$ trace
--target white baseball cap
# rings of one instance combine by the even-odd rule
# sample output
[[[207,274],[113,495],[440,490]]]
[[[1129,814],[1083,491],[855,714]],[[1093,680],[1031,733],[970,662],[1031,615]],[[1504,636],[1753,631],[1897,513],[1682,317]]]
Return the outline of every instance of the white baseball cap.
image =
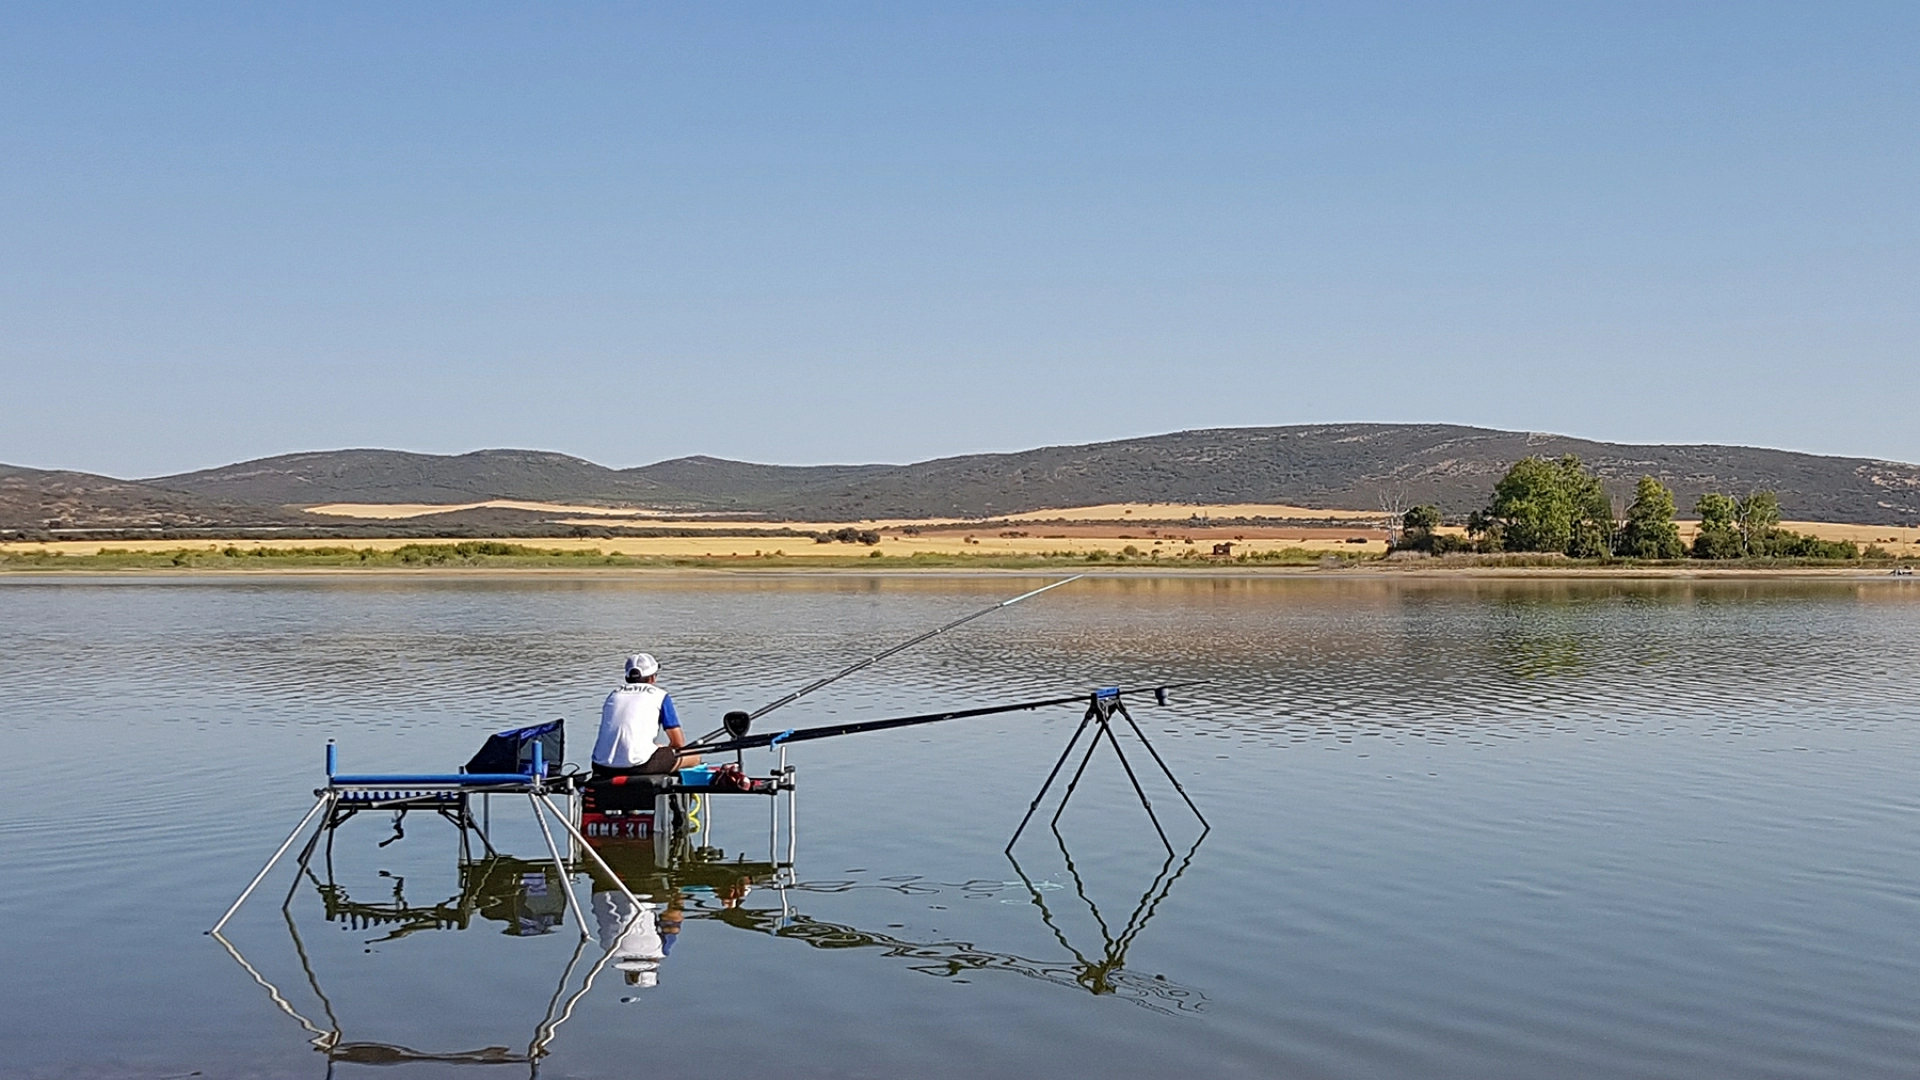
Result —
[[[631,655],[625,661],[625,671],[630,675],[636,675],[642,678],[654,676],[659,670],[659,665],[655,658],[649,654],[640,653]]]

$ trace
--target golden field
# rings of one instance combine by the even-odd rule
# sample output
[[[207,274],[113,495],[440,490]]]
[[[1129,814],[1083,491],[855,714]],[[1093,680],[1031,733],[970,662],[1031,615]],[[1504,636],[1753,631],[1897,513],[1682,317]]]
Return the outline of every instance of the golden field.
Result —
[[[990,524],[953,519],[840,522],[776,522],[669,516],[642,511],[496,500],[469,504],[334,504],[310,508],[314,512],[363,521],[398,520],[461,509],[491,507],[566,514],[563,523],[590,527],[632,522],[714,534],[658,537],[504,538],[504,542],[556,549],[671,558],[749,558],[777,553],[787,558],[846,557],[876,550],[887,556],[911,556],[917,553],[1027,556],[1049,554],[1121,553],[1130,547],[1144,556],[1176,557],[1191,550],[1207,555],[1217,543],[1232,543],[1234,555],[1291,548],[1351,554],[1381,554],[1386,546],[1382,515],[1377,511],[1320,509],[1274,504],[1115,504],[1036,511],[997,519]],[[0,551],[41,551],[87,556],[105,550],[168,552],[236,547],[240,549],[333,546],[390,550],[410,544],[451,542],[414,537],[337,540],[295,539],[234,539],[76,540],[0,543]],[[1827,539],[1879,545],[1895,555],[1920,556],[1920,529],[1790,521],[1783,527]],[[809,536],[781,537],[724,535],[746,529],[788,528],[804,532],[827,532],[849,527],[880,532],[880,544],[818,543]],[[1211,525],[1212,520],[1291,519],[1312,524]],[[1698,522],[1680,521],[1681,537],[1691,541]]]

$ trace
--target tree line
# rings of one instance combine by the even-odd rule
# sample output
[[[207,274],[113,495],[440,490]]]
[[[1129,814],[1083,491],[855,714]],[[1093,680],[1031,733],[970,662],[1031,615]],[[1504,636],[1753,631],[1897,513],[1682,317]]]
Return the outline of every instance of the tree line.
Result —
[[[1487,506],[1468,515],[1465,536],[1441,532],[1442,516],[1436,505],[1416,506],[1403,513],[1394,549],[1441,553],[1547,552],[1588,559],[1615,557],[1652,560],[1695,559],[1787,558],[1844,560],[1892,557],[1886,550],[1870,545],[1864,553],[1855,542],[1826,540],[1781,528],[1779,500],[1773,491],[1756,491],[1739,497],[1709,492],[1699,497],[1693,511],[1701,523],[1691,544],[1683,543],[1675,518],[1675,493],[1652,476],[1641,477],[1624,514],[1617,514],[1598,478],[1573,455],[1553,459],[1531,456],[1514,464],[1496,485]]]

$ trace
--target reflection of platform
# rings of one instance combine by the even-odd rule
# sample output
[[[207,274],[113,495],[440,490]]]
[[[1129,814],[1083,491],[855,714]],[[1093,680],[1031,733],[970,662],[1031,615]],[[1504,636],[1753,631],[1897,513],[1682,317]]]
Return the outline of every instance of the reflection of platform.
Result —
[[[564,924],[567,907],[562,891],[567,887],[550,862],[537,862],[491,853],[478,859],[462,858],[459,865],[460,893],[436,904],[411,904],[405,898],[405,878],[394,876],[391,897],[378,901],[354,900],[334,878],[330,864],[325,882],[314,879],[327,920],[356,930],[391,927],[382,940],[392,940],[425,930],[468,929],[476,917],[505,924],[504,934],[530,936],[548,933]]]
[[[424,1051],[396,1043],[347,1040],[333,1003],[320,985],[291,912],[282,912],[305,978],[325,1020],[324,1027],[296,1009],[279,987],[268,980],[221,933],[212,935],[267,993],[277,1007],[307,1030],[312,1047],[327,1056],[327,1077],[332,1077],[336,1063],[373,1064],[380,1065],[417,1062],[456,1064],[527,1064],[530,1076],[537,1076],[539,1060],[547,1054],[559,1026],[569,1017],[578,1001],[588,992],[612,953],[601,956],[570,995],[567,991],[572,984],[588,941],[583,937],[575,947],[553,993],[524,1050],[501,1046],[451,1051]]]
[[[397,1043],[347,1040],[334,1000],[327,994],[310,958],[291,907],[302,881],[310,882],[326,920],[356,930],[386,930],[368,942],[388,941],[423,932],[468,930],[482,924],[501,924],[505,935],[527,936],[551,933],[564,925],[574,875],[597,877],[605,891],[667,899],[654,907],[677,907],[681,893],[710,893],[724,903],[736,903],[756,886],[779,886],[787,869],[774,863],[727,859],[712,848],[677,847],[684,862],[655,863],[652,844],[610,845],[605,864],[613,870],[595,875],[596,865],[583,858],[570,861],[528,860],[496,852],[482,834],[481,853],[471,856],[464,846],[458,861],[460,892],[442,901],[415,904],[406,898],[404,877],[393,877],[385,895],[357,899],[334,876],[331,860],[323,860],[324,880],[313,866],[304,867],[281,913],[314,1006],[298,1007],[220,932],[212,934],[280,1009],[303,1027],[313,1048],[326,1056],[330,1077],[336,1064],[525,1064],[534,1077],[558,1030],[605,969],[616,962],[624,932],[653,912],[635,905],[626,927],[616,926],[582,976],[583,961],[592,955],[586,935],[577,943],[524,1047],[500,1045],[449,1051],[428,1051]],[[481,828],[473,822],[462,832]]]

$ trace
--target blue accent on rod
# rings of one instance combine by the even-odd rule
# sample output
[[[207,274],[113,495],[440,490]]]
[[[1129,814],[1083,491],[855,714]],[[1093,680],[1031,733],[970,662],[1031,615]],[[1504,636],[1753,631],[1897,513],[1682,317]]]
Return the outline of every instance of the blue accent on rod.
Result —
[[[794,735],[797,729],[790,728],[775,737],[768,743],[769,747],[777,745],[793,735]]]
[[[1118,697],[1120,692],[1119,687],[1112,687],[1095,690],[1095,696],[1102,699]]]

